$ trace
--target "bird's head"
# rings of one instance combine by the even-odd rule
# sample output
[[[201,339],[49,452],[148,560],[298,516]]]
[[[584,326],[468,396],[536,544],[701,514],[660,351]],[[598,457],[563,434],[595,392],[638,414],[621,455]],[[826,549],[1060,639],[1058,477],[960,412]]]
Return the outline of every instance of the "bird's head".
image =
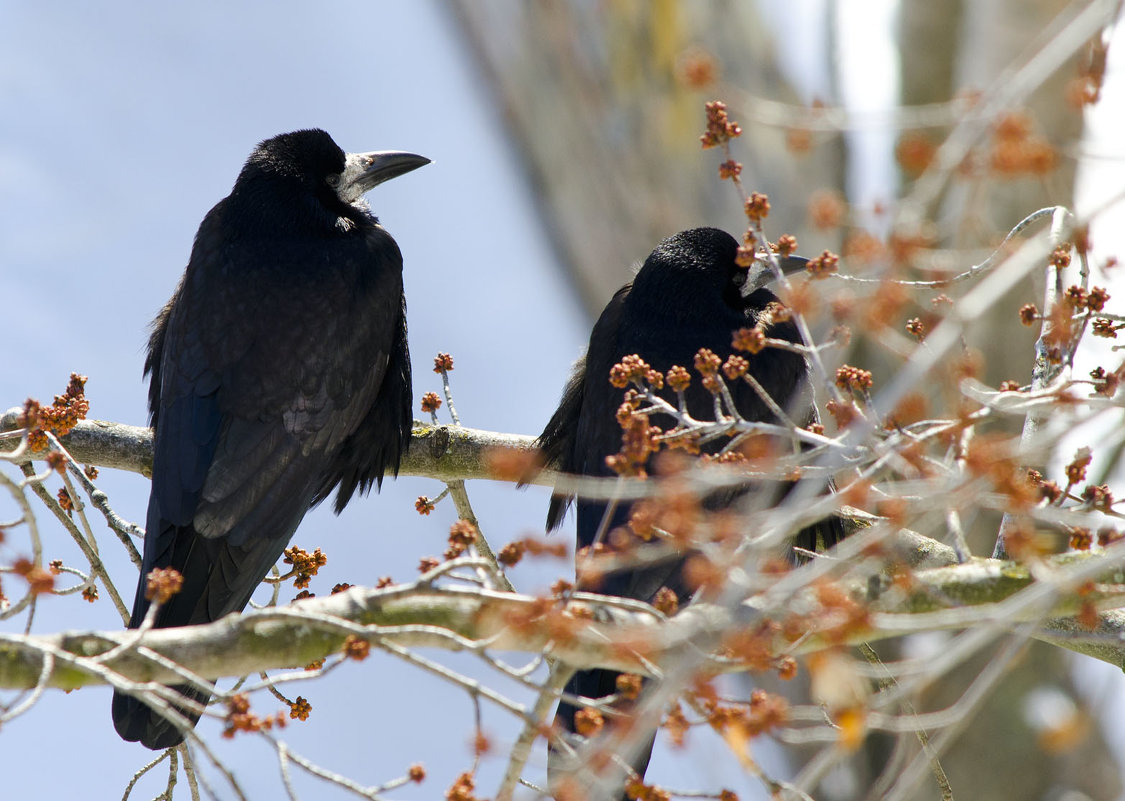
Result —
[[[350,207],[362,206],[361,199],[366,192],[381,183],[430,163],[428,158],[403,151],[377,151],[361,153],[345,153],[324,130],[308,129],[278,135],[259,144],[250,156],[239,177],[239,184],[265,181],[294,186],[313,196],[330,211],[336,214],[346,214]]]
[[[647,284],[672,302],[703,294],[721,297],[723,302],[733,310],[741,311],[752,294],[768,285],[775,277],[771,264],[759,258],[748,269],[736,263],[739,244],[730,234],[719,229],[705,227],[682,231],[662,241],[649,256],[634,280],[634,286]],[[803,269],[806,261],[799,257],[779,258],[782,271],[788,275]]]

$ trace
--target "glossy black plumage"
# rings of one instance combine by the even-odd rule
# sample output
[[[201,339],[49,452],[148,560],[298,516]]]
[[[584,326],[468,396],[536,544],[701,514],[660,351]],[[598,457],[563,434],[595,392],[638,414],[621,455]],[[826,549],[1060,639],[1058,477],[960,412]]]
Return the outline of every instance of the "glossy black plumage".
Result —
[[[145,598],[145,577],[153,568],[174,567],[183,575],[183,589],[157,611],[156,628],[203,623],[243,609],[310,507],[336,491],[335,509],[340,512],[357,489],[364,493],[388,471],[396,473],[410,434],[412,397],[400,250],[360,198],[373,185],[428,163],[422,156],[391,152],[346,155],[323,130],[307,130],[277,136],[258,145],[245,164],[230,195],[209,211],[199,228],[185,275],[154,324],[144,371],[151,376],[149,403],[155,451],[142,569],[129,627],[139,626],[151,604]],[[115,692],[112,718],[121,737],[159,750],[184,739],[174,726],[135,697]],[[180,693],[205,703],[209,693],[177,686]],[[181,710],[193,725],[199,715]]]
[[[716,228],[686,230],[665,240],[652,252],[632,282],[616,292],[593,328],[586,356],[573,373],[558,408],[538,440],[548,464],[565,473],[595,476],[615,475],[605,464],[606,456],[619,452],[622,432],[614,416],[625,393],[608,382],[611,367],[634,352],[662,373],[677,364],[691,369],[696,351],[707,347],[724,358],[731,353],[732,332],[756,324],[767,305],[778,298],[765,287],[770,274],[764,265],[755,265],[749,273],[735,264],[737,241]],[[750,361],[750,371],[779,405],[797,419],[815,414],[806,396],[808,376],[803,356],[769,347],[756,355],[740,354]],[[673,589],[683,602],[689,594],[681,579],[681,559],[653,566],[619,571],[603,578],[594,591],[650,602],[663,585]],[[599,531],[609,531],[628,522],[628,504],[619,504],[605,525],[606,503],[577,499],[577,547],[593,545]],[[578,671],[565,690],[574,696],[601,697],[615,692],[616,672],[605,670]],[[746,420],[776,421],[758,394],[745,382],[730,382],[735,403]],[[839,521],[832,518],[799,533],[795,544],[815,549],[818,537],[828,546],[843,536]],[[713,419],[713,398],[695,375],[686,395],[688,410],[697,419]],[[767,331],[768,336],[800,343],[801,338],[793,322],[775,322]],[[554,496],[548,514],[548,529],[558,527],[571,497]],[[573,733],[575,706],[562,702],[556,722]],[[632,767],[643,776],[651,754],[651,740]],[[652,424],[668,428],[672,419],[654,414]],[[560,755],[551,753],[552,768],[561,763]],[[668,389],[663,394],[675,405],[675,394]]]

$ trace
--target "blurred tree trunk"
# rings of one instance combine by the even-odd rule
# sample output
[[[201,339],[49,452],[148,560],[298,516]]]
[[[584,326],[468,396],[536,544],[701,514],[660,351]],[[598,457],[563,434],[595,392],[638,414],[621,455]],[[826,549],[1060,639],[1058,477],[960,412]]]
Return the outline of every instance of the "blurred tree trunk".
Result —
[[[495,90],[564,263],[568,264],[591,313],[596,314],[659,240],[679,230],[709,223],[738,234],[746,224],[733,188],[717,178],[718,154],[700,149],[699,137],[705,128],[704,102],[722,97],[747,131],[736,143],[734,156],[745,164],[744,180],[750,188],[769,193],[773,202],[770,232],[802,234],[808,188],[839,183],[841,158],[835,147],[823,147],[798,160],[787,153],[784,128],[752,124],[722,89],[737,86],[751,95],[797,103],[797,93],[782,76],[777,63],[778,41],[769,36],[755,5],[732,1],[693,4],[664,0],[609,0],[597,3],[555,0],[523,4],[496,0],[461,0],[455,5],[463,28]]]

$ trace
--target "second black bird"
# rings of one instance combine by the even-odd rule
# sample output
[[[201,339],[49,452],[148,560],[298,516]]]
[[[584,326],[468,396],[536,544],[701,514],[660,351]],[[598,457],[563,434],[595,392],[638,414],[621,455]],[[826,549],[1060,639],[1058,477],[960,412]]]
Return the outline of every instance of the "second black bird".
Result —
[[[175,568],[183,575],[182,589],[157,610],[156,628],[205,623],[244,608],[263,577],[276,562],[308,509],[336,491],[335,510],[341,511],[357,489],[364,493],[388,471],[396,473],[411,432],[411,382],[400,249],[364,203],[363,194],[378,184],[429,163],[423,156],[393,151],[345,154],[323,130],[302,130],[265,140],[251,153],[230,194],[206,215],[197,233],[188,267],[175,293],[155,321],[144,370],[150,375],[149,404],[155,449],[143,563],[129,627],[138,627],[147,613],[146,575],[155,568]],[[141,699],[116,691],[112,704],[115,728],[122,737],[156,750],[182,742],[181,731]],[[204,704],[210,693],[194,687],[172,687],[180,695]],[[199,712],[176,707],[193,725]]]
[[[707,348],[717,354],[730,354],[733,331],[765,322],[767,336],[798,343],[802,340],[793,322],[761,319],[777,297],[765,287],[771,273],[760,263],[748,270],[735,264],[738,244],[729,234],[709,227],[684,231],[663,241],[649,256],[632,282],[617,292],[601,314],[592,331],[586,356],[570,379],[558,408],[538,440],[548,464],[563,472],[591,476],[614,476],[605,459],[621,450],[622,430],[615,418],[625,393],[609,382],[610,369],[629,354],[637,354],[662,374],[676,364],[690,368],[699,349]],[[749,371],[781,409],[788,411],[803,423],[815,412],[800,396],[808,387],[808,372],[803,355],[768,347],[755,355],[744,354],[750,363]],[[684,602],[690,594],[682,575],[682,558],[649,566],[619,570],[601,578],[592,591],[650,602],[662,587],[668,587]],[[610,506],[603,501],[577,499],[577,546],[585,548],[629,520],[629,504]],[[616,692],[616,671],[586,670],[577,672],[564,691],[572,695],[598,699]],[[779,422],[756,391],[741,380],[730,385],[736,407],[746,420]],[[798,533],[795,544],[814,550],[819,539],[828,547],[842,536],[839,520],[832,518]],[[714,420],[714,396],[695,378],[685,393],[688,412],[697,420]],[[555,496],[548,512],[548,529],[558,527],[571,497]],[[566,731],[575,732],[575,705],[562,702],[556,720]],[[651,738],[631,767],[642,777],[647,767],[653,744]],[[552,751],[549,766],[553,774],[565,771],[562,754]],[[656,414],[652,423],[667,428],[673,420]],[[665,389],[666,398],[675,406],[675,394]],[[726,442],[717,442],[705,450],[717,451]],[[789,270],[804,260],[790,259]]]

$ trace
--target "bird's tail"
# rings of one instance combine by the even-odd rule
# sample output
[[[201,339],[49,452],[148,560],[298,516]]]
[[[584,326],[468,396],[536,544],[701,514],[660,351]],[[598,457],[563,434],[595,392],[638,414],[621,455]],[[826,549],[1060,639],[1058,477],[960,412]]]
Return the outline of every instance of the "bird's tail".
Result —
[[[564,692],[570,695],[592,698],[600,698],[617,692],[616,681],[619,673],[615,671],[597,669],[576,672],[567,685]],[[573,772],[573,765],[569,756],[553,748],[549,751],[548,762],[549,783],[553,786],[564,776]],[[572,734],[576,732],[575,716],[580,708],[563,700],[560,704],[556,716],[556,722],[559,727]],[[655,730],[630,764],[633,770],[643,779],[651,757],[656,735]],[[605,799],[613,798],[628,801],[623,786]],[[604,801],[600,796],[596,801]]]
[[[115,691],[112,700],[112,715],[116,731],[125,741],[138,742],[151,750],[161,750],[178,745],[184,740],[184,736],[176,725],[138,698]],[[203,705],[209,700],[211,694],[188,685],[177,685],[169,687],[186,698]],[[185,718],[187,727],[193,727],[201,716],[199,712],[173,704],[174,709]]]

